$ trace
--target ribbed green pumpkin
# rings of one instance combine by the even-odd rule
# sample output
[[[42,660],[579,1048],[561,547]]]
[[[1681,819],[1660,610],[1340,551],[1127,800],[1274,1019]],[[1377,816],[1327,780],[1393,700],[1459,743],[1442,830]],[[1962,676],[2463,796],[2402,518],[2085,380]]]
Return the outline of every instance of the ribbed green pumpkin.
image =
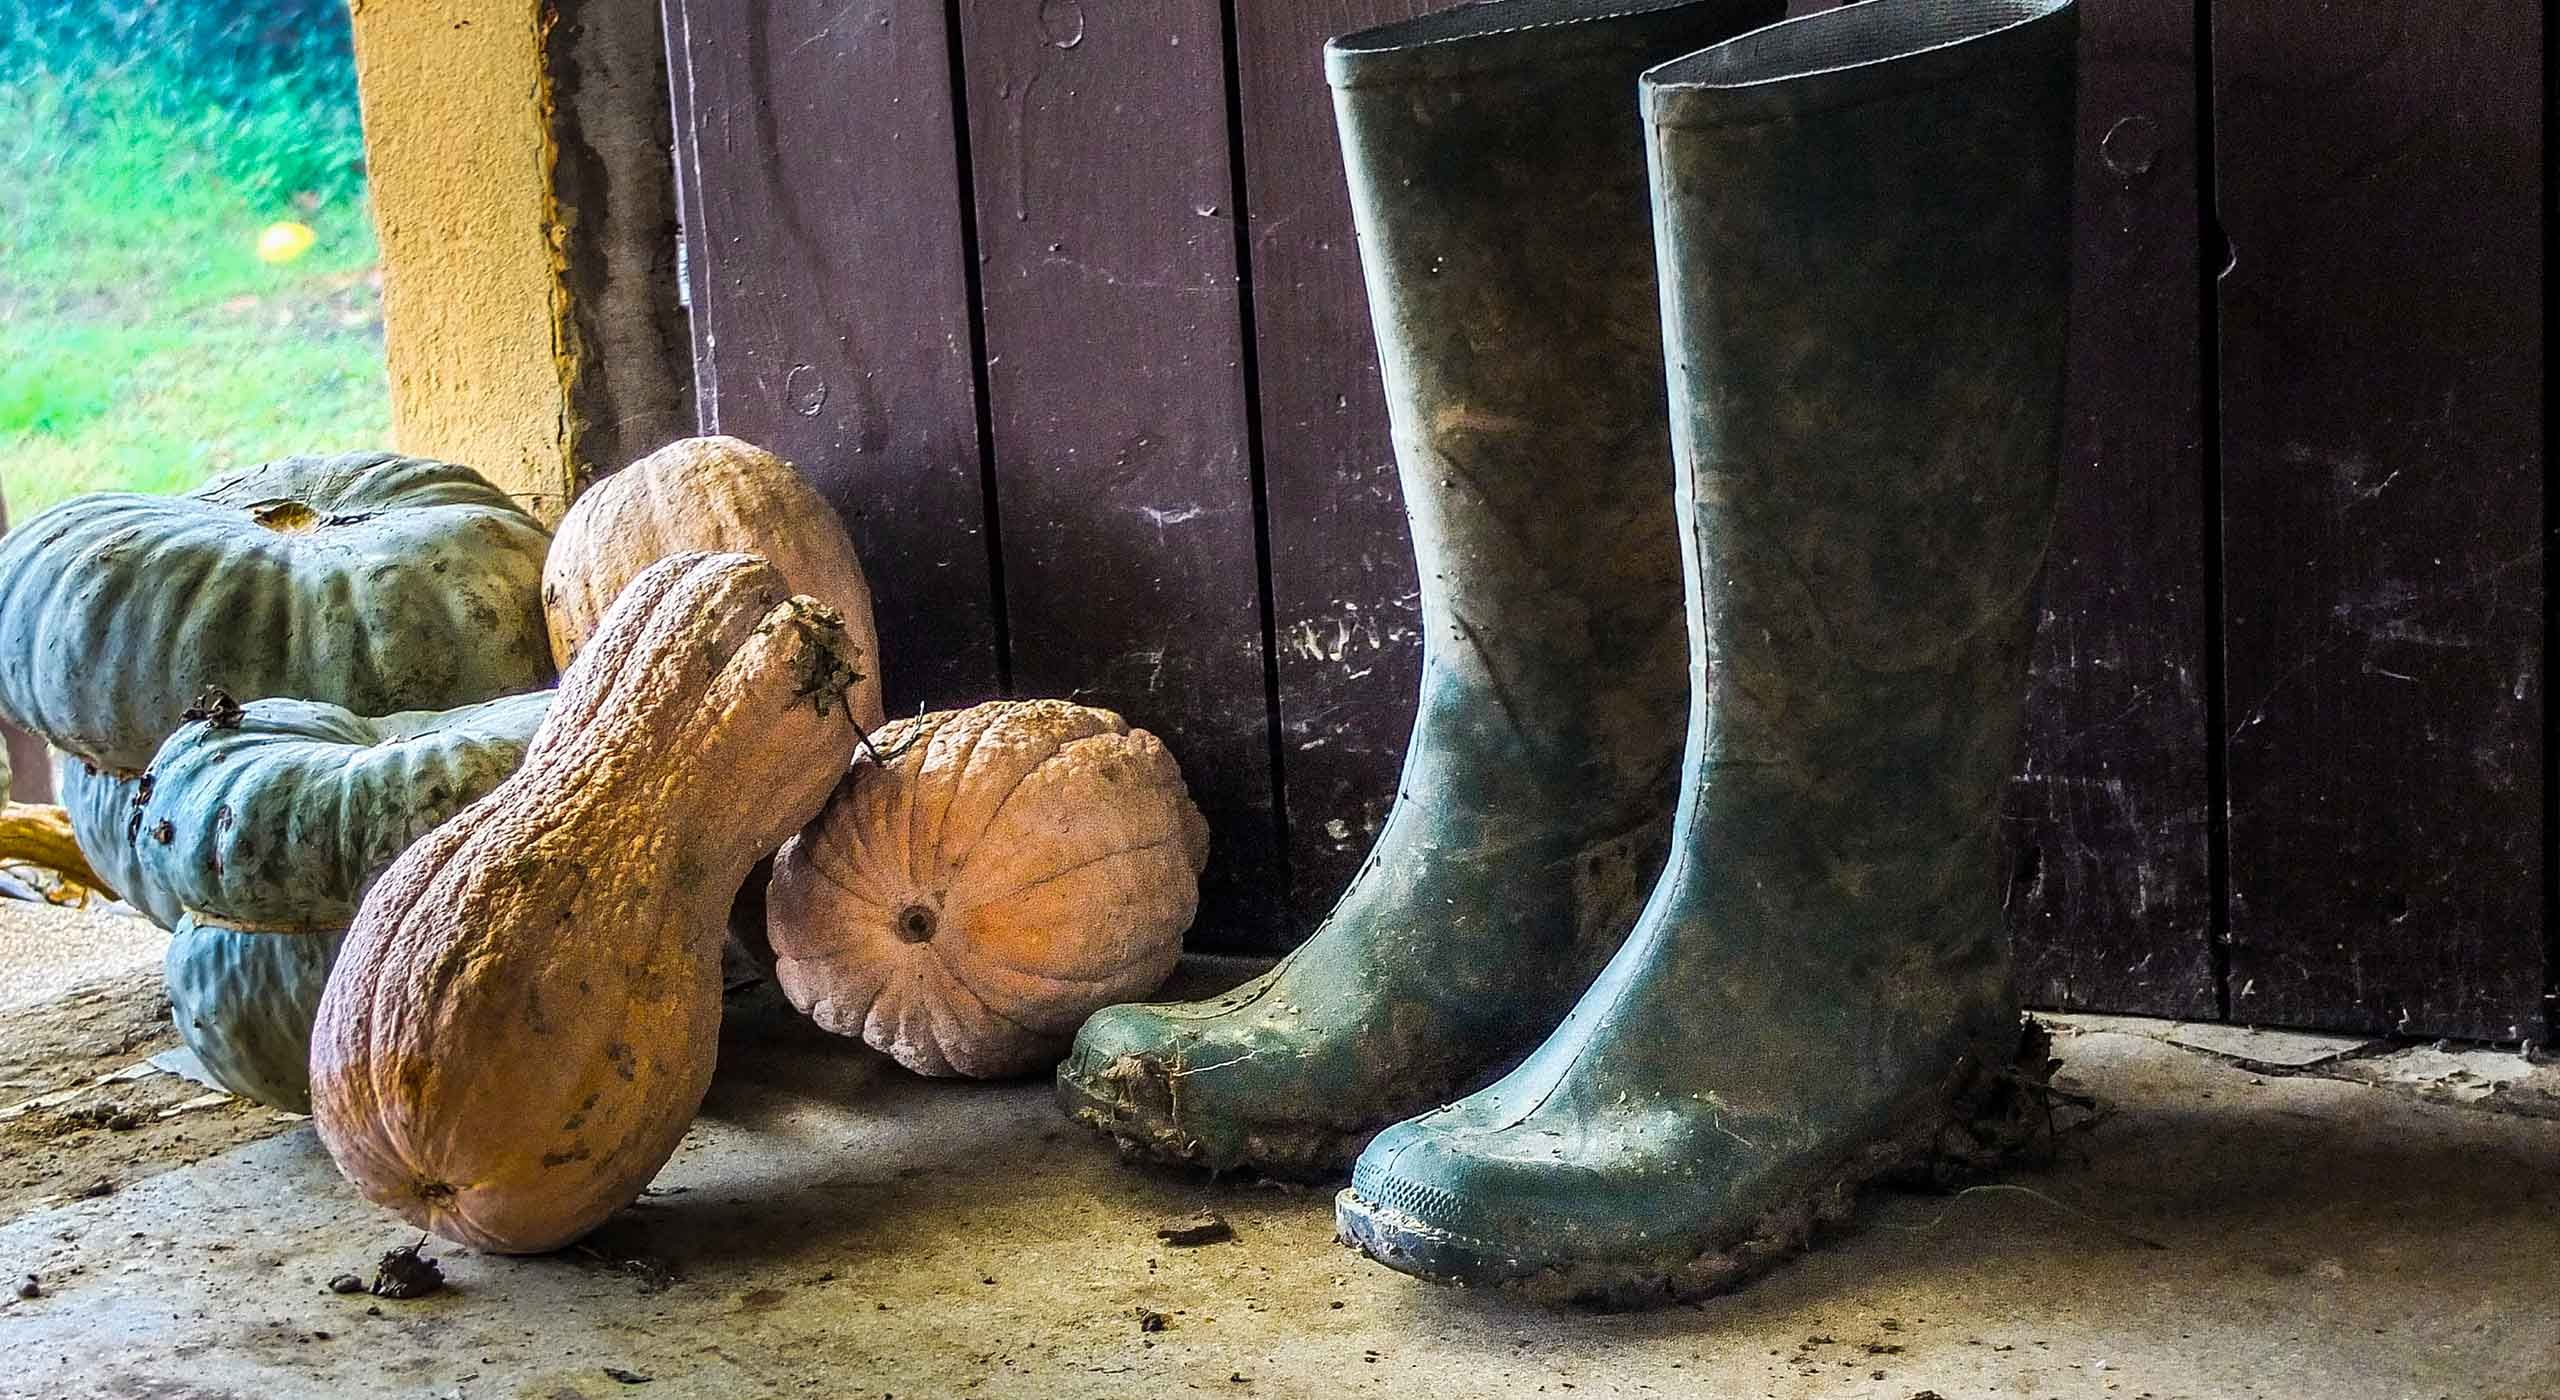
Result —
[[[291,935],[240,931],[187,918],[180,920],[164,958],[164,977],[174,1019],[182,1038],[214,1080],[229,1091],[271,1107],[304,1114],[310,1111],[308,1060],[313,1020],[347,931]]]
[[[81,759],[59,756],[55,768],[57,798],[64,807],[76,842],[94,870],[118,896],[163,928],[174,928],[182,911],[141,879],[132,832],[135,827],[135,796],[140,787],[141,774],[121,775],[94,767]]]
[[[341,929],[352,921],[366,885],[408,846],[514,771],[553,694],[542,691],[440,712],[414,712],[367,718],[338,705],[281,698],[251,702],[230,715],[190,721],[171,735],[149,768],[133,844],[139,883],[164,905],[237,927],[286,932]]]
[[[308,1111],[307,1060],[312,1019],[340,944],[369,884],[409,845],[512,774],[553,697],[546,690],[452,710],[367,718],[327,703],[270,699],[187,723],[171,736],[143,779],[119,786],[147,793],[126,823],[135,834],[128,846],[137,902],[176,930],[164,966],[178,1030],[215,1079],[235,1092],[279,1108]]]
[[[456,706],[536,689],[553,678],[538,590],[547,532],[502,492],[464,466],[375,452],[276,460],[174,498],[116,492],[76,498],[31,519],[0,540],[0,711],[76,758],[117,775],[141,770],[201,692],[216,686],[244,701],[273,695],[325,699],[366,714]]]

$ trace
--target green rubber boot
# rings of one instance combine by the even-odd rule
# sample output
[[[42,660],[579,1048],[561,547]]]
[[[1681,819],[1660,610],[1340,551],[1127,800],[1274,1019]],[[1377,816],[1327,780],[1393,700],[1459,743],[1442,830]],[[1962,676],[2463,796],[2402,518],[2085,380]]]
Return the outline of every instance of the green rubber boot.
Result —
[[[1869,1177],[1954,1157],[1973,1165],[2016,1139],[2034,1096],[2012,1064],[2044,1065],[2012,992],[1994,842],[1996,808],[2014,762],[2035,598],[2053,507],[2059,449],[2073,124],[2075,14],[2068,0],[1874,0],[1759,31],[1645,75],[1693,641],[1699,661],[1672,862],[1626,945],[1552,1038],[1498,1084],[1377,1136],[1336,1204],[1342,1237],[1391,1267],[1441,1282],[1494,1285],[1611,1307],[1715,1292],[1792,1252]]]
[[[1666,851],[1688,697],[1657,290],[1635,79],[1647,67],[1777,17],[1778,0],[1494,0],[1335,40],[1326,49],[1421,586],[1425,649],[1419,709],[1395,805],[1369,858],[1320,930],[1270,974],[1208,1002],[1108,1008],[1090,1020],[1057,1075],[1062,1106],[1142,1157],[1290,1176],[1338,1173],[1374,1131],[1508,1069],[1552,1028],[1630,929]]]

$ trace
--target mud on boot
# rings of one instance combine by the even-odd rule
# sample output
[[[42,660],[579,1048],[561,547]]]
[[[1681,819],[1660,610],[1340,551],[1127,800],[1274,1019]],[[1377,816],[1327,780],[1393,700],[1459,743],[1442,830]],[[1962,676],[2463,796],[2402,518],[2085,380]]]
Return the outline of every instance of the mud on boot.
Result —
[[[1626,944],[1548,1042],[1494,1085],[1374,1138],[1336,1206],[1342,1235],[1391,1267],[1442,1281],[1522,1286],[1599,1302],[1659,1301],[1713,1292],[1792,1252],[1866,1180],[1964,1146],[1987,1111],[1996,1122],[2020,1045],[1994,832],[2012,766],[2059,456],[2074,96],[2071,0],[1871,0],[1758,31],[1652,71],[1644,77],[1696,679],[1671,862]],[[1997,1156],[1999,1131],[1966,1151]]]
[[[1340,1240],[1377,1262],[1437,1284],[1499,1288],[1545,1303],[1614,1312],[1693,1302],[1733,1290],[1801,1253],[1852,1220],[1862,1187],[1881,1183],[1916,1190],[1953,1190],[1981,1182],[2014,1164],[2034,1159],[2052,1144],[2051,1038],[2031,1019],[2022,1022],[2013,1052],[2003,1059],[1991,1041],[1957,1065],[1902,1125],[1885,1130],[1832,1164],[1805,1163],[1812,1184],[1762,1211],[1719,1243],[1680,1239],[1659,1252],[1540,1262],[1533,1248],[1473,1236],[1433,1223],[1456,1213],[1446,1200],[1418,1200],[1419,1215],[1403,1209],[1393,1198],[1422,1196],[1418,1188],[1372,1179],[1365,1198],[1359,1185],[1341,1193],[1336,1206]]]
[[[1686,703],[1687,654],[1643,133],[1632,99],[1643,68],[1778,17],[1776,0],[1492,0],[1335,40],[1326,50],[1421,587],[1424,662],[1420,702],[1396,803],[1367,862],[1317,934],[1270,974],[1224,997],[1175,1005],[1114,1007],[1091,1019],[1057,1076],[1062,1107],[1142,1157],[1287,1176],[1337,1175],[1375,1130],[1499,1074],[1547,1034],[1626,935],[1666,851]]]

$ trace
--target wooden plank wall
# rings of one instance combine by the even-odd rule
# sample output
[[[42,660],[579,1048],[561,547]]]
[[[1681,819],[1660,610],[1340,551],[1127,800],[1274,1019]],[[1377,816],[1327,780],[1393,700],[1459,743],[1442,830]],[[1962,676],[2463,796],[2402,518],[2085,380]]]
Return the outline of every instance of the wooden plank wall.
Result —
[[[1244,342],[1244,315],[1227,106],[1226,45],[1218,0],[959,0],[985,323],[993,475],[1013,685],[1020,694],[1063,695],[1108,708],[1167,738],[1210,822],[1215,857],[1204,883],[1200,932],[1227,942],[1267,938],[1283,921]]]
[[[2207,482],[2203,472],[2195,0],[2113,0],[2084,5],[2065,473],[2032,672],[2024,765],[2005,814],[2012,861],[2011,913],[2024,994],[2037,1005],[2207,1018],[2217,1013],[2209,859]]]
[[[940,4],[890,0],[666,0],[696,352],[698,411],[703,430],[747,437],[803,467],[847,522],[874,586],[886,699],[892,713],[971,702],[1002,693],[1004,664],[987,537],[968,210],[963,203],[946,17]]]
[[[1433,0],[1304,0],[1296,4],[1246,2],[1238,5],[1238,78],[1256,322],[1261,435],[1270,547],[1277,710],[1285,785],[1290,927],[1311,929],[1363,860],[1393,800],[1420,678],[1419,596],[1321,53],[1325,38],[1436,9]]]
[[[2532,1036],[2554,984],[2548,916],[2541,319],[2544,227],[2542,18],[2530,0],[2341,9],[2309,0],[2083,0],[2082,138],[2066,479],[2029,704],[2029,748],[2006,814],[2022,977],[2035,1004],[2409,1033]],[[1082,695],[1166,734],[1215,822],[1217,877],[1195,942],[1234,949],[1284,947],[1310,929],[1359,862],[1394,793],[1418,668],[1413,575],[1319,53],[1324,36],[1437,8],[1438,0],[668,0],[704,422],[771,441],[815,472],[855,526],[881,592],[893,698],[942,706],[998,691]]]
[[[2232,1016],[2244,1020],[2515,1040],[2530,1034],[2545,979],[2543,318],[2543,14],[2537,0],[2482,0],[2434,5],[2336,6],[2317,0],[2225,0],[2214,6],[2212,92],[2219,210],[2231,257],[2219,285]]]

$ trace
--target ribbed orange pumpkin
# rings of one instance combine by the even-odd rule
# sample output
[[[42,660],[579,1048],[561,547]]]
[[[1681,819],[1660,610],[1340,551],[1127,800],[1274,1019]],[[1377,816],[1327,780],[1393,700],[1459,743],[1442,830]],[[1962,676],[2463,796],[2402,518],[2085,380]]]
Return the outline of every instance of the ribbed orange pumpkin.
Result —
[[[855,748],[840,624],[822,603],[787,595],[781,574],[752,556],[683,554],[658,562],[636,578],[574,663],[515,774],[401,854],[368,893],[321,998],[309,1061],[315,1125],[341,1171],[370,1198],[443,1237],[502,1253],[543,1251],[575,1239],[634,1198],[673,1152],[710,1082],[720,1017],[722,920],[749,867],[820,810]]]
[[[864,728],[877,728],[883,717],[872,594],[851,540],[834,510],[789,462],[734,436],[710,436],[674,441],[587,489],[556,529],[543,569],[542,598],[554,659],[564,669],[629,581],[659,559],[680,551],[738,551],[762,555],[780,571],[792,590],[827,604],[843,618],[852,662],[864,675],[854,690],[854,717]]]
[[[821,816],[785,845],[775,862],[768,921],[779,983],[792,1003],[832,1033],[857,1036],[919,1074],[998,1077],[1053,1064],[1083,1020],[1102,1006],[1147,995],[1169,975],[1194,912],[1209,834],[1162,742],[1109,712],[1053,700],[998,702],[891,724],[874,737],[887,762],[859,757]]]

